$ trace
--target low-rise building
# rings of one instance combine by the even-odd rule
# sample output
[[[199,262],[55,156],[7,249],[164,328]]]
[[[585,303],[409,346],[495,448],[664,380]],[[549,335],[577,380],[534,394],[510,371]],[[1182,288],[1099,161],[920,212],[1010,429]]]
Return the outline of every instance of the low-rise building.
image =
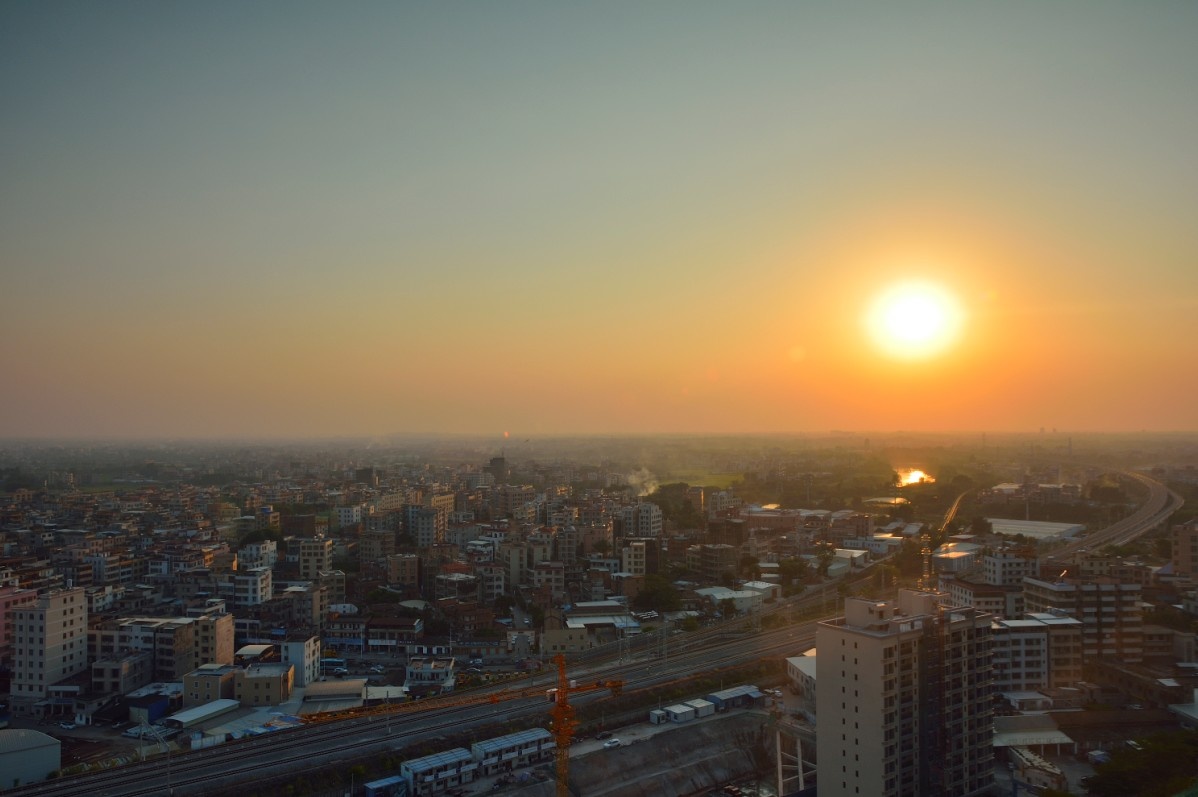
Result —
[[[534,728],[474,743],[471,747],[471,753],[474,760],[478,765],[479,776],[490,775],[517,768],[530,766],[539,762],[553,760],[556,743],[550,731],[543,728]]]
[[[451,656],[414,656],[409,658],[405,666],[405,685],[412,695],[440,694],[453,691],[455,683],[455,659]]]
[[[443,794],[475,780],[480,766],[471,753],[463,748],[455,748],[447,751],[403,762],[401,766],[401,774],[407,782],[410,797],[425,797],[429,795]]]

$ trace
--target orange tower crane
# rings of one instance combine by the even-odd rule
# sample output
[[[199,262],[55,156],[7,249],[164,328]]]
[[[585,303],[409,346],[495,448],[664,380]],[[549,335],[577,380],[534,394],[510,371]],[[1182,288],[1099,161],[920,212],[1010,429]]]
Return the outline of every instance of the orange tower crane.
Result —
[[[608,688],[615,695],[619,694],[623,686],[623,681],[618,680],[606,681],[597,681],[592,684],[580,685],[569,679],[566,672],[564,655],[558,653],[553,660],[557,666],[558,686],[547,691],[548,697],[554,704],[550,712],[552,720],[552,732],[556,743],[555,750],[556,776],[557,782],[556,797],[569,797],[568,777],[569,757],[569,749],[577,723],[574,718],[575,712],[569,701],[570,695]]]

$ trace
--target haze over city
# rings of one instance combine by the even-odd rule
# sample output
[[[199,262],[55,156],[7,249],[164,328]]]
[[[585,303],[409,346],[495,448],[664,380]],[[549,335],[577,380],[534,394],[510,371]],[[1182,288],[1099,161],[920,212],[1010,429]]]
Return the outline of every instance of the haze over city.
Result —
[[[0,392],[0,437],[296,437],[420,432],[500,435],[797,432],[832,429],[1173,431],[1197,429],[1192,365],[1198,361],[1198,120],[1198,6],[1183,3],[851,4],[577,4],[8,3],[0,7],[1,180],[0,185],[0,315],[6,388]]]

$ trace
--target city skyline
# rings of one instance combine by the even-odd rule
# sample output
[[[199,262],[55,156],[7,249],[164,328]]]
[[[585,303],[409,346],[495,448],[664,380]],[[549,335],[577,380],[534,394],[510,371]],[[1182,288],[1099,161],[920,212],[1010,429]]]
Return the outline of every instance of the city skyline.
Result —
[[[1198,8],[1184,4],[832,4],[476,5],[108,4],[12,2],[0,8],[0,144],[6,156],[0,188],[0,316],[7,385],[0,393],[0,437],[277,438],[429,434],[750,434],[831,430],[1164,432],[1198,430],[1191,365],[1198,361],[1198,107],[1191,88],[1198,80]],[[927,286],[947,299],[877,310],[878,298],[911,283]]]

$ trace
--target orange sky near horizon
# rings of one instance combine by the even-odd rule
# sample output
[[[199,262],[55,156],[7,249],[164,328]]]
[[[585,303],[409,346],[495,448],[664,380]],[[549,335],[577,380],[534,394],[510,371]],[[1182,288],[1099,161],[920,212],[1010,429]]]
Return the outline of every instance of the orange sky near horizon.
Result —
[[[756,3],[753,15],[705,1],[648,8],[367,7],[352,15],[280,4],[92,7],[53,2],[0,8],[0,95],[13,122],[0,131],[9,171],[0,186],[1,437],[311,437],[416,432],[569,434],[873,431],[1177,431],[1198,429],[1198,236],[1196,7],[1160,6],[1154,15],[1077,3],[984,7],[869,4],[868,16],[837,7]],[[880,292],[909,279],[935,283],[958,299],[963,321],[953,344],[927,359],[892,358],[870,339],[863,317]]]

